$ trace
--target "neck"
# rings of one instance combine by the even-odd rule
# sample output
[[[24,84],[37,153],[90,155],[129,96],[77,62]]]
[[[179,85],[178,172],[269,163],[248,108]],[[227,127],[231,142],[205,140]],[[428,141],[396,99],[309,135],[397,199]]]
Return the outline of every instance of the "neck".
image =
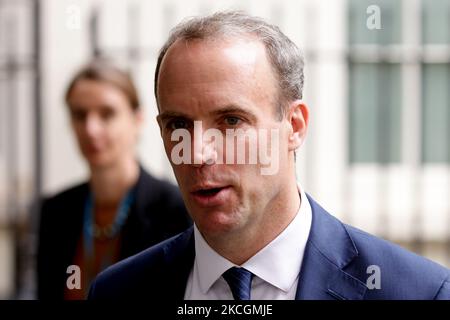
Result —
[[[139,176],[139,166],[137,162],[134,158],[128,158],[108,166],[91,168],[90,186],[94,196],[94,203],[97,208],[112,208],[117,206],[131,187],[136,183]]]
[[[207,241],[214,250],[227,259],[237,265],[241,265],[252,257],[280,235],[296,216],[301,203],[296,181],[294,176],[290,183],[280,190],[265,207],[264,212],[259,221],[255,221],[247,228],[228,234],[224,237],[223,235],[217,239],[208,239]]]

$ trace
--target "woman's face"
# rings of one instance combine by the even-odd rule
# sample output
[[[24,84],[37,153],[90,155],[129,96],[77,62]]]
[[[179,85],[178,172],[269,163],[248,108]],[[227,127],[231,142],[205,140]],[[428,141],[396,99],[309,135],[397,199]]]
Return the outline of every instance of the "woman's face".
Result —
[[[68,100],[72,126],[76,136],[81,151],[91,167],[103,167],[113,165],[118,162],[127,157],[134,156],[134,150],[142,117],[139,111],[133,110],[127,97],[120,89],[108,83],[94,80],[79,80],[73,87]]]

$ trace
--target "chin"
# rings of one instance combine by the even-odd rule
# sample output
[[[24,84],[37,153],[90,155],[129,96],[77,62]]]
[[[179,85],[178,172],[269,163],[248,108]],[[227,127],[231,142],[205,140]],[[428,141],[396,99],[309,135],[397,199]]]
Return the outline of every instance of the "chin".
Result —
[[[231,232],[239,227],[240,221],[236,215],[231,213],[225,213],[220,211],[218,212],[203,212],[200,218],[198,215],[196,220],[194,219],[199,230],[205,235],[205,234],[210,237],[222,236],[223,235]]]
[[[90,155],[92,156],[87,156],[86,158],[90,166],[94,168],[102,168],[107,167],[111,165],[112,161],[106,157],[102,155]]]

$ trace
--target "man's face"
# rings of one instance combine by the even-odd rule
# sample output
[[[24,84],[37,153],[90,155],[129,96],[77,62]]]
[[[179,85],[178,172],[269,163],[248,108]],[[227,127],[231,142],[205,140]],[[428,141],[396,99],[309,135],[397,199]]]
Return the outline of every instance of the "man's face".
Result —
[[[285,187],[287,182],[292,180],[288,156],[289,123],[286,119],[278,120],[276,111],[278,92],[277,82],[262,43],[252,40],[234,40],[227,41],[188,41],[178,40],[169,49],[162,63],[159,75],[158,100],[160,111],[158,119],[166,152],[170,160],[188,210],[199,229],[207,239],[240,232],[251,232],[270,227],[272,219],[276,219],[276,212],[281,210],[276,200]],[[261,175],[261,163],[246,164],[226,163],[226,150],[218,150],[211,141],[202,140],[203,144],[199,150],[192,149],[192,164],[174,164],[171,158],[173,148],[179,142],[171,140],[172,131],[181,128],[189,130],[194,147],[194,139],[205,139],[194,135],[194,121],[200,121],[203,132],[208,129],[215,128],[225,135],[227,129],[250,129],[260,132],[265,129],[270,142],[270,129],[276,129],[279,134],[279,144],[275,153],[279,166],[273,175]],[[246,140],[246,147],[250,143],[257,144],[260,138]],[[223,159],[222,164],[217,164],[217,159]]]

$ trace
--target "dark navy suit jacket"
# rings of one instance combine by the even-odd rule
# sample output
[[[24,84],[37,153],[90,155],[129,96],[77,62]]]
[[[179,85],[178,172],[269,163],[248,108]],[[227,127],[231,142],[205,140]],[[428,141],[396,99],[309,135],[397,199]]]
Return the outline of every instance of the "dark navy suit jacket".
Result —
[[[450,299],[450,270],[431,261],[403,249],[391,243],[344,224],[329,214],[312,199],[308,196],[312,209],[312,224],[300,272],[296,299],[350,299],[354,300],[365,299]],[[133,299],[150,301],[162,299],[166,300],[183,299],[188,277],[194,261],[195,251],[193,229],[191,228],[181,234],[148,249],[109,268],[99,275],[91,286],[89,299]],[[366,268],[374,264],[379,267],[381,289],[366,284],[372,272]]]

